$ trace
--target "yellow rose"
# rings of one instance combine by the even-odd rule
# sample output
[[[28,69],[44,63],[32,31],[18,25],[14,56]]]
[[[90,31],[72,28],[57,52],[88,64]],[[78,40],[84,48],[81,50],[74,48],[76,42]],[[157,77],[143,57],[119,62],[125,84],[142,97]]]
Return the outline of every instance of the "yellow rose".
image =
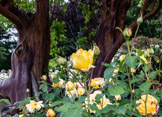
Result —
[[[105,97],[105,95],[100,99],[100,103],[96,105],[99,110],[100,110],[105,107],[109,104],[113,104],[109,102],[111,101]]]
[[[131,68],[130,71],[131,73],[135,73],[137,71],[135,69]]]
[[[42,104],[44,102],[42,101],[37,102],[33,100],[30,100],[30,103],[26,105],[27,110],[31,113],[34,113],[36,108],[38,110],[39,110],[43,107],[45,106]]]
[[[98,55],[97,56],[100,54],[100,50],[98,46],[94,46],[93,51],[94,49],[94,55]]]
[[[146,57],[148,56],[149,58],[151,49],[147,49],[144,54],[145,58]]]
[[[96,103],[97,108],[100,110],[105,107],[107,106],[105,105],[111,104],[109,99],[107,99],[105,95],[100,99],[100,103],[98,105],[95,101],[96,95],[98,94],[102,94],[102,92],[98,90],[96,91],[94,91],[94,93],[89,95],[89,104],[93,104]],[[88,107],[87,108],[88,101],[86,97],[85,102],[85,104],[84,104],[87,109]],[[92,113],[95,113],[95,111],[90,109],[91,114]]]
[[[115,100],[117,101],[121,100],[121,96],[119,95],[115,95]]]
[[[51,74],[51,79],[54,79],[55,77],[55,75],[53,74]]]
[[[77,90],[78,94],[78,97],[84,94],[85,93],[85,89],[81,87],[80,86]]]
[[[126,55],[122,55],[121,57],[120,55],[120,61],[123,61],[124,60]]]
[[[131,36],[132,36],[132,32],[130,28],[126,28],[123,32],[124,37],[127,38]]]
[[[118,69],[114,69],[113,73],[116,74],[117,74],[119,70]]]
[[[97,89],[101,87],[99,86],[103,87],[105,85],[105,81],[104,78],[95,78],[91,80],[90,86],[91,86],[95,89]]]
[[[91,68],[93,67],[92,63],[93,65],[93,60],[94,52],[91,50],[87,51],[82,49],[80,49],[75,53],[73,53],[71,59],[73,63],[73,67],[78,70],[80,70],[84,72],[86,72]]]
[[[26,91],[28,94],[30,91],[30,89],[27,88]]]
[[[57,84],[52,84],[52,86],[62,88],[64,88],[65,82],[63,79],[59,79],[59,82],[55,83]]]
[[[140,58],[147,64],[148,63],[146,57],[145,59],[144,55],[140,56]]]
[[[25,115],[22,114],[20,115],[19,116],[19,117],[23,117]]]
[[[57,61],[59,64],[63,64],[67,63],[67,60],[65,58],[61,57],[59,57]]]
[[[47,76],[45,75],[43,75],[42,78],[43,80],[47,80]]]
[[[70,81],[68,81],[65,86],[65,89],[68,91],[70,91],[74,89],[75,88],[74,84]]]
[[[74,89],[70,91],[66,91],[66,93],[70,99],[73,95],[77,95],[75,96],[78,97],[78,93],[75,87]]]
[[[54,117],[55,116],[55,112],[51,109],[48,109],[46,116],[49,117]]]
[[[158,101],[152,96],[148,94],[147,97],[147,102],[146,99],[146,95],[142,95],[141,98],[142,99],[137,100],[136,103],[139,104],[140,104],[140,105],[136,107],[140,113],[141,115],[145,115],[145,101],[146,103],[147,108],[146,106],[147,112],[147,114],[151,114],[154,115],[158,109],[159,108],[158,103]]]

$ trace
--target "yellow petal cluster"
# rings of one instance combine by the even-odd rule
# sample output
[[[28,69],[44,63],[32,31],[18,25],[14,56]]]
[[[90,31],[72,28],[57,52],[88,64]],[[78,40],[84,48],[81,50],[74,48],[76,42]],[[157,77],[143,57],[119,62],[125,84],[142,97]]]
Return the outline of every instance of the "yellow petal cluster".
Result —
[[[116,74],[118,73],[119,69],[114,69],[113,73]]]
[[[55,85],[53,82],[52,87],[56,87],[63,88],[65,87],[65,81],[63,79],[59,79],[59,83],[58,81]]]
[[[106,106],[106,105],[111,104],[109,99],[106,99],[105,95],[100,99],[100,103],[96,105],[99,110],[100,110]],[[89,95],[89,104],[92,104],[96,103],[95,100],[97,94],[102,94],[102,92],[98,90],[95,90],[97,91],[93,91],[95,92]],[[88,101],[88,100],[86,97],[85,102],[86,108],[89,108],[87,107]],[[95,113],[95,111],[90,109],[91,114],[92,113]]]
[[[121,55],[120,57],[120,61],[123,61],[124,60],[126,55]]]
[[[78,50],[77,51],[77,52],[72,54],[71,61],[72,59],[73,66],[75,69],[80,70],[83,72],[87,72],[90,68],[92,68],[94,52],[90,49],[89,51],[81,49],[80,49]]]
[[[66,93],[68,96],[70,98],[75,95],[78,97],[78,94],[76,88],[74,88],[74,89],[70,91],[66,91]]]
[[[103,87],[105,85],[105,81],[104,78],[95,78],[91,80],[90,85],[91,86],[95,89],[97,89]]]
[[[25,115],[21,114],[20,113],[19,117],[23,117]]]
[[[68,81],[65,86],[66,91],[70,91],[74,89],[75,88],[74,84],[70,81]]]
[[[43,75],[42,78],[43,80],[47,80],[47,76],[45,75]]]
[[[135,69],[131,68],[130,71],[131,73],[135,73],[137,71]]]
[[[30,100],[30,103],[26,105],[27,110],[31,113],[34,113],[36,108],[38,110],[39,110],[43,107],[45,106],[42,104],[44,102],[42,101],[37,102],[33,100]]]
[[[109,99],[106,98],[105,95],[100,99],[100,103],[96,105],[99,110],[103,109],[105,107],[109,104],[111,104]]]
[[[54,79],[56,77],[54,76],[56,75],[52,74],[50,75],[51,79]]]
[[[46,116],[49,117],[54,117],[55,116],[55,112],[51,109],[48,109]]]
[[[117,101],[121,100],[121,96],[119,95],[115,95],[115,100]]]
[[[147,64],[148,63],[146,57],[145,59],[144,55],[140,56],[140,58]]]
[[[147,49],[144,53],[144,56],[147,57],[148,56],[149,58],[151,49]]]
[[[81,86],[82,85],[78,82],[75,82],[74,85],[74,89],[70,91],[66,91],[66,93],[70,98],[74,95],[76,95],[78,97],[82,96],[85,92],[85,88]],[[82,84],[84,87],[83,83]]]
[[[147,97],[147,102],[146,99],[146,95],[142,95],[141,98],[142,99],[137,100],[136,103],[139,104],[140,104],[140,105],[136,107],[140,113],[141,115],[145,115],[145,101],[146,103],[147,114],[151,114],[154,115],[158,109],[159,108],[158,103],[158,101],[152,96],[148,94]]]
[[[124,37],[127,38],[131,36],[132,36],[132,32],[130,28],[125,28],[125,30],[123,32]]]

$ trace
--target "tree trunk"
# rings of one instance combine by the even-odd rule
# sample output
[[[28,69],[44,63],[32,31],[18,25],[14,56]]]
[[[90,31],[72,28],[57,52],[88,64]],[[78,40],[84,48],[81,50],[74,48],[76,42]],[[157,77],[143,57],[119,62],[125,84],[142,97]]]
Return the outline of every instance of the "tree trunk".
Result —
[[[36,1],[37,5],[36,8],[36,12],[33,16],[33,14],[28,14],[25,12],[13,6],[7,9],[6,6],[13,2],[12,0],[8,0],[7,3],[1,4],[0,7],[0,12],[14,23],[18,31],[19,35],[19,40],[17,46],[15,50],[12,54],[11,60],[12,64],[12,71],[11,76],[7,79],[1,82],[0,83],[0,93],[5,97],[9,98],[12,104],[17,101],[20,101],[29,96],[33,96],[39,85],[41,75],[45,71],[43,70],[47,70],[49,59],[50,44],[50,40],[49,13],[49,5],[48,0],[45,1],[39,0]],[[11,19],[10,17],[14,17],[13,16],[17,17],[18,21],[18,23]],[[30,89],[30,93],[28,95],[26,92],[26,88]],[[8,17],[6,13],[5,14],[6,11],[10,13]]]
[[[130,6],[131,2],[131,0],[113,0],[109,1],[103,0],[103,13],[101,18],[101,22],[99,28],[96,38],[96,40],[95,40],[97,45],[100,49],[101,52],[95,64],[96,68],[94,70],[93,74],[93,78],[96,77],[102,77],[103,75],[103,71],[100,71],[101,67],[102,67],[102,63],[106,57],[108,52],[110,51],[116,41],[119,37],[121,33],[120,31],[116,29],[116,27],[120,27],[122,29],[124,28],[124,24],[127,11]],[[110,60],[106,62],[108,63],[112,60]]]

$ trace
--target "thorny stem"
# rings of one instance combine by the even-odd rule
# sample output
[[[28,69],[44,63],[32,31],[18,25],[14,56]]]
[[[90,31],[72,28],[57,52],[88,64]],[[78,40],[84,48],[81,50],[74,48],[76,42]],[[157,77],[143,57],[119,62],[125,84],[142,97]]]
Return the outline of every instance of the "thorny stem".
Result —
[[[90,89],[90,85],[93,74],[94,69],[92,67],[90,79],[88,82],[86,80],[85,78],[85,83],[87,82],[88,84],[87,85],[85,84],[86,89],[87,92],[88,104],[89,107],[89,99]],[[89,117],[90,117],[90,111],[88,107],[88,113]],[[88,91],[87,89],[86,85],[87,86],[88,86]]]
[[[145,114],[147,117],[147,98],[148,94],[146,95],[145,106]]]
[[[85,78],[85,90],[87,94],[88,105],[89,107],[89,91],[87,89],[87,82]],[[90,111],[88,106],[88,116],[90,117]]]
[[[132,117],[132,88],[131,84],[130,73],[128,73],[129,86],[131,95],[131,117]]]
[[[83,88],[85,88],[79,80],[71,70],[67,67],[67,69],[73,76],[79,83]]]
[[[74,104],[75,104],[75,100],[71,92],[69,90],[70,95],[71,94]]]
[[[129,56],[131,56],[130,46],[129,41],[128,39],[126,42],[128,50]]]

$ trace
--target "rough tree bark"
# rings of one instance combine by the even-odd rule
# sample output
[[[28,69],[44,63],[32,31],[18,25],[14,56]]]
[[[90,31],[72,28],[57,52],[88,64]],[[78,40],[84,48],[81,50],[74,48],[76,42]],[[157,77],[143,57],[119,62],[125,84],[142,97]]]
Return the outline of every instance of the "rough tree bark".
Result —
[[[39,86],[39,81],[41,80],[40,78],[44,70],[47,69],[49,60],[50,42],[50,30],[49,5],[49,1],[47,0],[36,0],[36,10],[35,14],[29,13],[28,11],[28,13],[21,9],[16,6],[15,5],[13,0],[0,0],[0,13],[12,22],[18,31],[19,37],[18,43],[16,48],[14,52],[13,51],[11,59],[12,65],[12,71],[11,76],[7,79],[1,82],[0,83],[0,93],[1,93],[3,97],[9,98],[12,104],[17,101],[19,101],[27,97],[28,96],[33,96],[34,92],[32,91],[36,91],[37,85]],[[27,94],[26,91],[27,88],[31,90],[30,95]]]
[[[115,54],[120,47],[124,42],[124,39],[120,31],[114,28],[119,27],[122,29],[124,29],[124,25],[127,11],[129,8],[131,4],[131,0],[102,0],[102,6],[103,10],[102,12],[101,21],[95,41],[101,52],[98,58],[95,63],[96,68],[94,69],[93,74],[93,78],[98,77],[103,77],[103,75],[105,68],[106,67],[102,66],[102,62],[106,63],[110,63]],[[141,16],[139,15],[143,14],[143,20],[145,20],[156,14],[160,9],[160,8],[162,5],[162,1],[160,0],[159,1],[153,0],[145,0],[138,16]],[[152,5],[152,4],[155,4],[156,1],[158,5],[157,5],[156,9],[154,5],[152,7],[152,10],[148,13],[147,14],[145,13],[146,9]],[[133,30],[135,30],[137,26],[137,22],[135,20],[129,27]],[[90,77],[90,75],[91,71],[90,70],[88,77]]]

